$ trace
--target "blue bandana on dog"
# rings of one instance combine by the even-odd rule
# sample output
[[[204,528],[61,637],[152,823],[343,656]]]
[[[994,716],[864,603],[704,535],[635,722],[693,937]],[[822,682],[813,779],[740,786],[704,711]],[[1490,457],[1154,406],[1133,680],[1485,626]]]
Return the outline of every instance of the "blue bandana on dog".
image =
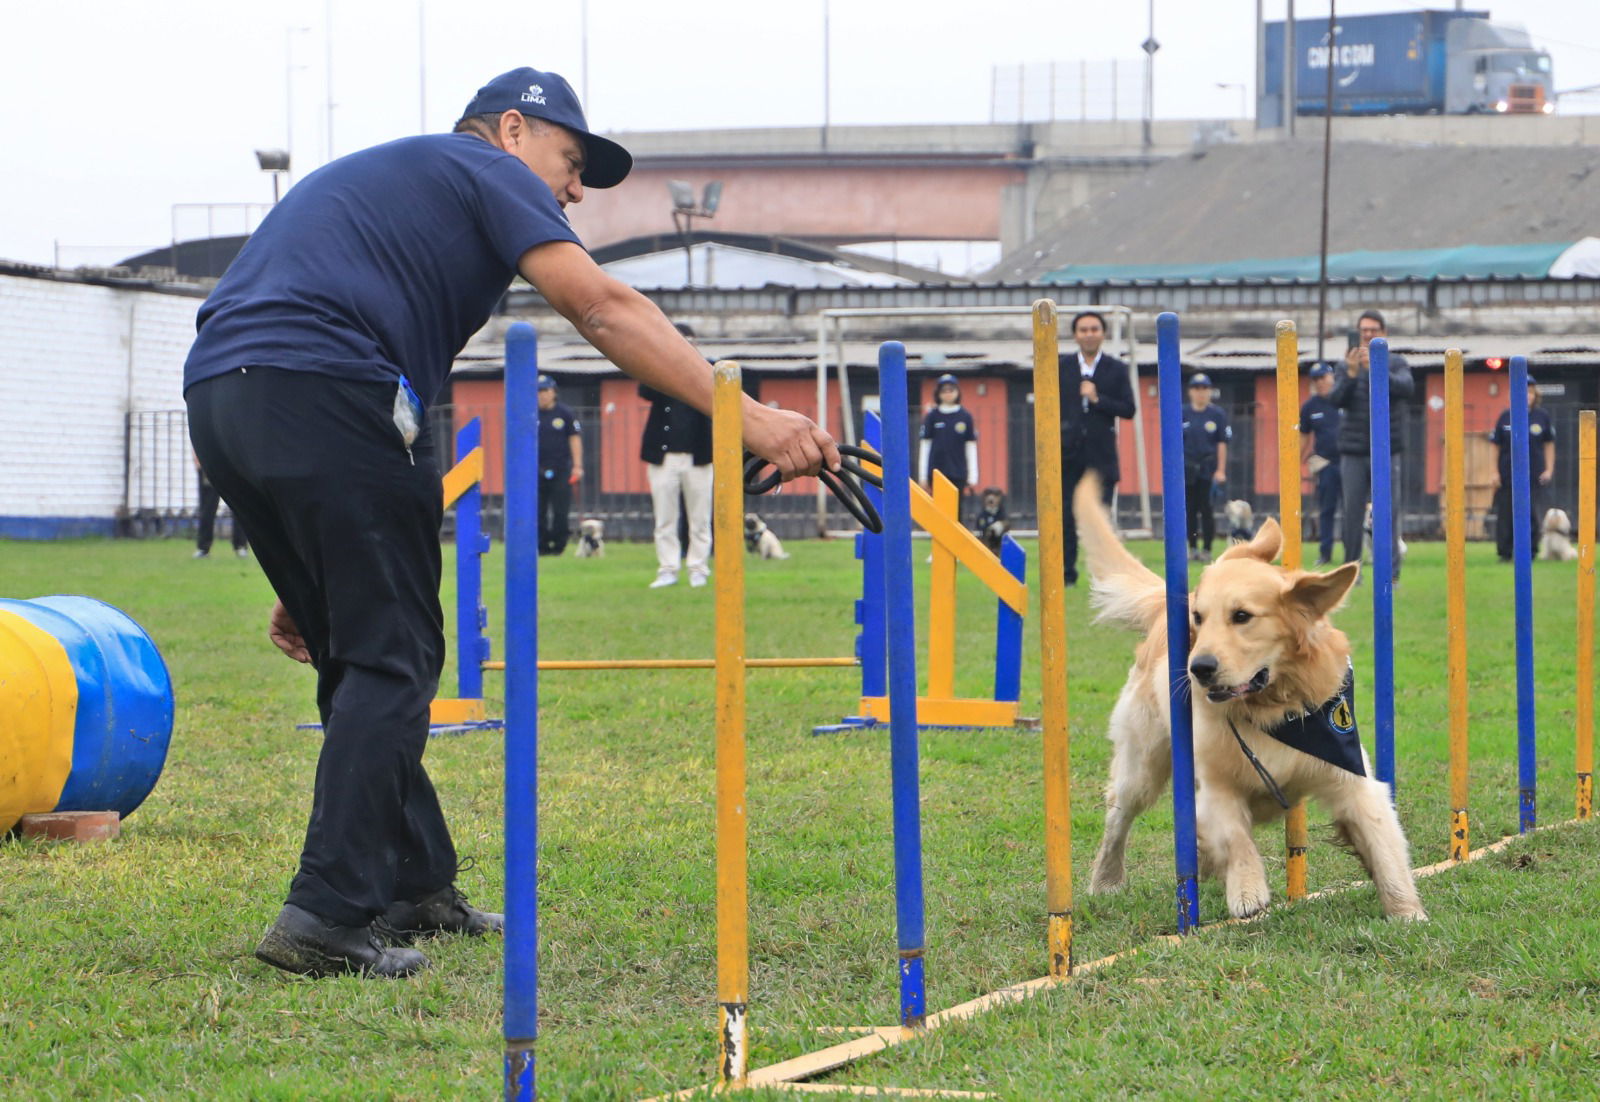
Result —
[[[1366,776],[1354,711],[1353,669],[1347,669],[1347,674],[1338,692],[1319,707],[1296,716],[1291,716],[1274,726],[1265,729],[1265,733],[1283,743],[1318,759],[1362,777]]]

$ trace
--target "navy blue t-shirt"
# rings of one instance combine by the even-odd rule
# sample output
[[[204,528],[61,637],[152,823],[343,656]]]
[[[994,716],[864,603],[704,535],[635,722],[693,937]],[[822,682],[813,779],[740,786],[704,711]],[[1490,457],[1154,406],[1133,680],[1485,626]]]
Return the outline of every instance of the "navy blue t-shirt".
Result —
[[[1338,459],[1337,438],[1342,412],[1328,397],[1314,394],[1302,405],[1299,416],[1299,429],[1302,434],[1313,436],[1313,454],[1332,461]]]
[[[539,463],[542,478],[558,477],[564,480],[572,471],[572,456],[569,442],[570,438],[581,434],[581,427],[577,418],[571,409],[557,400],[549,410],[543,409],[539,410]]]
[[[1201,410],[1195,410],[1192,405],[1186,403],[1183,408],[1183,433],[1186,473],[1189,478],[1212,477],[1217,468],[1217,447],[1232,440],[1232,433],[1227,416],[1221,408],[1210,403]]]
[[[183,388],[243,366],[269,366],[365,380],[394,381],[403,373],[424,402],[431,404],[450,370],[454,357],[487,320],[516,272],[517,261],[527,249],[551,241],[579,241],[549,187],[519,160],[471,133],[409,137],[345,156],[313,172],[293,187],[256,230],[197,314],[197,337],[185,365]]]
[[[919,439],[931,441],[928,463],[930,479],[933,471],[942,472],[958,489],[968,485],[966,443],[978,439],[972,414],[959,405],[953,412],[946,412],[936,406],[924,416]]]
[[[1530,478],[1537,479],[1544,471],[1545,444],[1554,442],[1555,436],[1553,422],[1549,413],[1542,406],[1534,406],[1528,410],[1528,422],[1529,472]],[[1498,449],[1498,469],[1503,485],[1509,486],[1511,481],[1511,412],[1509,408],[1502,411],[1489,437]]]

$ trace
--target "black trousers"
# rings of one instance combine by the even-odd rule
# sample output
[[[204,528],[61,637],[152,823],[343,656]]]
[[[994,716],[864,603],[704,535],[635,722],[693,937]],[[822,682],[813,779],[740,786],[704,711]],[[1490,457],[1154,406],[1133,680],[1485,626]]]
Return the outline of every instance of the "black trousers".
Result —
[[[1194,548],[1203,546],[1206,552],[1210,553],[1215,537],[1215,513],[1211,501],[1211,488],[1213,481],[1210,475],[1186,476],[1185,493],[1186,530],[1189,547]]]
[[[568,473],[557,470],[550,476],[541,475],[539,494],[539,555],[559,555],[563,553],[569,540],[569,516],[573,493]]]
[[[1062,462],[1063,472],[1063,496],[1064,578],[1070,584],[1075,583],[1078,576],[1077,568],[1078,540],[1072,505],[1076,486],[1088,469],[1092,469],[1080,460],[1076,461],[1064,457]],[[1104,471],[1095,468],[1102,479],[1102,501],[1109,509],[1114,497],[1116,478],[1107,478]]]
[[[1370,456],[1346,454],[1340,456],[1340,473],[1342,492],[1344,562],[1360,561],[1362,555],[1367,505],[1370,499],[1371,483]],[[1400,511],[1401,455],[1391,454],[1391,519],[1392,539],[1391,556],[1393,580],[1399,580],[1402,564],[1399,549],[1400,530],[1399,517]]]
[[[196,384],[186,394],[193,448],[222,496],[248,527],[262,568],[305,639],[317,672],[317,699],[324,731],[305,843],[287,901],[340,925],[364,925],[395,900],[416,899],[453,882],[457,859],[434,789],[421,763],[445,648],[440,601],[442,492],[431,439],[425,429],[408,454],[392,418],[394,386],[270,368],[249,368]]]
[[[196,546],[198,551],[209,553],[214,541],[214,524],[221,496],[202,470],[198,472],[199,496],[198,528]],[[248,545],[244,527],[236,514],[233,519],[231,542],[235,549],[245,549]]]
[[[1493,507],[1496,517],[1495,535],[1497,554],[1503,560],[1512,559],[1514,551],[1513,504],[1511,482],[1507,476],[1495,490],[1493,497]],[[1529,497],[1530,557],[1537,557],[1543,488],[1535,475],[1529,479]]]
[[[1332,561],[1335,539],[1335,519],[1341,503],[1342,491],[1340,464],[1337,459],[1331,461],[1317,474],[1316,497],[1318,513],[1319,559],[1328,562]]]

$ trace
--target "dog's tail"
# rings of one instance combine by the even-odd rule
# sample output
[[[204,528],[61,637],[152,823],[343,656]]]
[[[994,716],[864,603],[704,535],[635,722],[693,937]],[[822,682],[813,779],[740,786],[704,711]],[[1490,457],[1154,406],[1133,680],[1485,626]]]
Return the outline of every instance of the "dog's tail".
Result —
[[[1097,609],[1099,621],[1118,623],[1141,632],[1148,632],[1164,618],[1166,607],[1164,582],[1128,551],[1118,538],[1101,502],[1102,490],[1099,475],[1087,470],[1077,485],[1073,505],[1078,534],[1086,553],[1087,565],[1092,581],[1090,604]]]

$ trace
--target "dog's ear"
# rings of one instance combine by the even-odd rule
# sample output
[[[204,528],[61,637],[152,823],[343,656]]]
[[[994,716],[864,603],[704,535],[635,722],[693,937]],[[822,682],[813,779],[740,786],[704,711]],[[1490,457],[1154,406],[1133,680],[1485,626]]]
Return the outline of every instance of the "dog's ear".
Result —
[[[1253,558],[1270,564],[1277,556],[1281,548],[1282,540],[1282,532],[1275,519],[1268,517],[1250,541],[1233,544],[1220,555],[1218,561],[1243,558]]]
[[[1292,607],[1296,607],[1314,621],[1322,618],[1341,606],[1359,576],[1360,563],[1349,562],[1328,573],[1300,572],[1293,577],[1285,599]]]

